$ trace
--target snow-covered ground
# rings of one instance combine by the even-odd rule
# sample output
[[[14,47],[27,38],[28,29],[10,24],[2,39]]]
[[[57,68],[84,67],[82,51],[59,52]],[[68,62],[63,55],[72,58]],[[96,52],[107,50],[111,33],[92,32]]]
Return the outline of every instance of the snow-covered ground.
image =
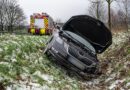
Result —
[[[128,43],[130,35],[129,33],[119,33],[117,34],[113,34],[113,44],[102,54],[98,57],[101,63],[101,69],[103,74],[95,79],[88,80],[90,81],[84,80],[85,81],[75,78],[77,77],[70,77],[66,75],[66,71],[62,69],[53,63],[45,56],[44,57],[42,49],[45,45],[46,40],[47,42],[48,36],[39,36],[19,35],[10,35],[8,34],[0,35],[0,82],[4,85],[6,86],[6,90],[126,90],[130,89],[130,43]]]
[[[58,90],[63,88],[64,89],[72,89],[77,90],[79,89],[79,85],[76,79],[68,77],[65,73],[67,73],[65,71],[50,61],[47,57],[43,55],[43,51],[42,49],[45,45],[46,40],[47,42],[48,36],[39,36],[19,35],[15,35],[3,34],[5,35],[0,35],[0,77],[0,82],[4,83],[2,84],[6,86],[7,86],[6,90]]]
[[[93,79],[90,81],[86,81],[83,83],[86,88],[86,90],[130,90],[130,34],[129,32],[125,33],[122,32],[122,33],[113,34],[113,42],[111,46],[102,54],[98,57],[101,63],[101,69],[103,74],[99,77],[96,78],[98,79]]]

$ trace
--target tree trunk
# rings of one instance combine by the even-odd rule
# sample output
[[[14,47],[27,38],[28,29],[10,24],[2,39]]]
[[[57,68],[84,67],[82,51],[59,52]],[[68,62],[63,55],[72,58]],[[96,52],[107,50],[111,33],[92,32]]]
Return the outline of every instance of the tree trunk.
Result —
[[[1,23],[0,27],[0,31],[3,31],[3,25]]]
[[[111,29],[111,5],[110,4],[112,3],[108,3],[108,24],[110,31]]]
[[[126,19],[125,17],[126,24],[126,28],[128,32],[128,0],[126,0],[126,9],[125,7],[126,11]]]
[[[99,12],[99,2],[97,2],[97,19],[100,19]]]

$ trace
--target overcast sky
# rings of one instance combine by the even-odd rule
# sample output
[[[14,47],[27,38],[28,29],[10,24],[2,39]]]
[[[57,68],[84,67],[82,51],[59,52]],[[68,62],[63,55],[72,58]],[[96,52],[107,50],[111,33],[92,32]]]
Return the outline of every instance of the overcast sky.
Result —
[[[29,16],[33,14],[34,13],[38,13],[45,12],[49,14],[54,20],[59,19],[63,20],[61,21],[66,21],[68,19],[72,16],[74,15],[83,14],[87,13],[87,9],[89,5],[89,4],[88,0],[19,0],[19,5],[20,3],[21,8],[23,8],[24,12],[27,17],[27,21],[29,21]]]

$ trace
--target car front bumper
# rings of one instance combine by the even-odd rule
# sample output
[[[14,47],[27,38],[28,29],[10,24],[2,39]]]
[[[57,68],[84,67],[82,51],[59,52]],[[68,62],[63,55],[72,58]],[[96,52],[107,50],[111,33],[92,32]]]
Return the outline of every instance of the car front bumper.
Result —
[[[79,73],[82,72],[87,73],[91,73],[91,74],[95,72],[96,70],[96,65],[92,67],[87,66],[89,67],[87,67],[85,63],[81,62],[81,60],[79,60],[75,57],[68,53],[64,51],[64,54],[62,50],[62,53],[57,50],[53,47],[50,47],[52,48],[48,51],[53,57],[56,62],[61,63],[59,64],[70,70],[72,70]]]

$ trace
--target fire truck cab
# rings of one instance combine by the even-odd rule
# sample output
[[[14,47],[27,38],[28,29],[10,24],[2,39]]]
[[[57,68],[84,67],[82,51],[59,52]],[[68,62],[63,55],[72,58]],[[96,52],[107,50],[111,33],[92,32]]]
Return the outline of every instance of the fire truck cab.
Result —
[[[40,13],[34,13],[34,14],[30,16],[30,26],[28,30],[28,33],[39,35],[48,35],[52,34],[54,27],[54,23],[52,18],[46,13],[38,14]]]

